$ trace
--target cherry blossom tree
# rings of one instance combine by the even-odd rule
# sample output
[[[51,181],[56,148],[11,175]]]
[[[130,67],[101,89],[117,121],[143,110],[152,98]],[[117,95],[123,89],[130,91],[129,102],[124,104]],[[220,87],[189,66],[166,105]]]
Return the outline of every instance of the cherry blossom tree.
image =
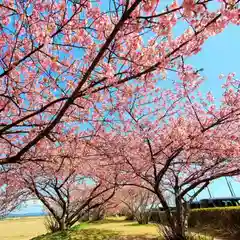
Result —
[[[10,186],[7,185],[8,181],[8,179],[7,175],[2,175],[1,179],[0,196],[0,217],[2,218],[8,216],[8,214],[17,209],[24,202],[28,200],[29,196],[28,192],[24,189],[20,188],[20,186],[16,183],[14,186],[14,188]],[[18,190],[16,193],[15,188],[15,187],[19,189]],[[2,170],[6,173],[7,170]]]
[[[135,97],[131,99],[131,103],[125,105],[120,108],[121,114],[113,114],[112,119],[113,124],[109,123],[109,127],[113,131],[103,138],[99,137],[94,139],[91,143],[103,158],[108,158],[109,164],[118,163],[122,168],[122,173],[125,177],[121,184],[140,187],[156,194],[166,214],[167,221],[175,239],[185,239],[187,232],[187,222],[190,202],[213,180],[225,176],[236,176],[240,174],[239,160],[240,138],[239,132],[240,122],[239,80],[232,73],[224,77],[222,100],[215,100],[211,93],[201,94],[199,87],[203,79],[194,69],[188,66],[184,74],[178,72],[178,77],[173,83],[171,89],[155,89],[149,93],[147,98],[135,93]],[[172,212],[167,198],[167,191],[173,195],[176,208],[175,214]],[[116,158],[110,159],[106,149]]]
[[[157,0],[105,0],[101,3],[97,1],[81,0],[39,1],[23,1],[3,0],[0,4],[0,133],[1,154],[0,164],[17,163],[25,161],[37,161],[32,152],[39,148],[61,142],[63,138],[85,129],[87,124],[88,131],[82,131],[82,137],[94,135],[109,114],[108,103],[113,102],[116,108],[124,104],[128,104],[132,96],[138,92],[144,95],[150,90],[155,88],[160,79],[164,79],[169,71],[184,71],[179,66],[183,59],[199,52],[207,39],[223,31],[228,24],[239,24],[238,0],[224,1],[219,0],[213,12],[209,0],[185,0],[179,5],[175,0],[167,4]],[[188,25],[178,37],[173,34],[176,25],[184,21]]]
[[[130,184],[140,186],[156,194],[165,209],[170,226],[177,235],[185,235],[182,202],[191,189],[202,186],[213,179],[218,177],[238,174],[237,158],[238,154],[239,82],[233,75],[228,75],[221,104],[214,104],[214,100],[210,92],[206,97],[195,92],[201,81],[198,70],[185,64],[185,58],[199,53],[207,39],[221,32],[230,24],[239,24],[238,0],[220,1],[212,9],[210,0],[185,0],[179,4],[174,0],[167,5],[159,0],[106,0],[102,2],[85,0],[51,1],[21,1],[3,0],[0,4],[0,142],[1,147],[0,164],[6,166],[0,175],[2,193],[10,192],[9,189],[30,189],[21,187],[28,182],[33,184],[42,177],[54,176],[60,163],[71,158],[71,170],[66,166],[60,176],[65,180],[73,170],[78,176],[96,177],[104,182],[104,187],[117,181],[119,185]],[[177,195],[179,206],[177,221],[173,216],[163,196],[166,186],[172,184],[179,187]],[[168,79],[168,72],[175,72],[181,81],[172,88],[164,90],[159,87],[161,80]],[[189,26],[176,36],[175,29],[183,22]],[[82,143],[83,137],[88,145],[83,154]],[[193,179],[197,171],[199,175],[198,179]],[[190,181],[185,180],[193,174]],[[116,172],[120,173],[116,180]],[[30,176],[34,174],[32,183]]]
[[[121,206],[124,206],[137,221],[140,224],[148,224],[149,221],[151,216],[151,209],[152,209],[158,205],[157,197],[151,192],[145,189],[134,187],[130,186],[132,187],[124,187],[122,190],[118,191],[117,195],[119,195],[119,200],[121,204]]]
[[[8,171],[3,171],[0,175],[5,187],[5,191],[12,194],[12,198],[9,198],[9,195],[1,194],[1,199],[5,201],[7,206],[12,206],[14,202],[20,203],[18,199],[20,194],[25,194],[21,196],[22,202],[31,199],[39,199],[53,220],[52,230],[56,231],[68,229],[89,212],[106,204],[114,195],[117,188],[116,181],[118,173],[112,168],[100,167],[98,161],[93,161],[92,156],[88,159],[91,154],[83,143],[78,141],[74,141],[70,143],[66,142],[65,150],[62,145],[58,153],[54,152],[54,155],[48,155],[48,159],[46,159],[42,162],[28,162],[19,166],[15,165],[11,166]],[[43,151],[41,155],[46,155]]]

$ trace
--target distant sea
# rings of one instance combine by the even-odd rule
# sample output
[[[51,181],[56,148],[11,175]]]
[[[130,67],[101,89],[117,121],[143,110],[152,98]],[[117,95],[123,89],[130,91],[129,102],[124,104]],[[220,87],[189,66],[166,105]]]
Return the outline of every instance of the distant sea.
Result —
[[[46,214],[47,213],[40,212],[38,213],[11,213],[7,216],[5,217],[8,218],[12,218],[17,217],[15,218],[22,217],[30,217],[45,216]]]

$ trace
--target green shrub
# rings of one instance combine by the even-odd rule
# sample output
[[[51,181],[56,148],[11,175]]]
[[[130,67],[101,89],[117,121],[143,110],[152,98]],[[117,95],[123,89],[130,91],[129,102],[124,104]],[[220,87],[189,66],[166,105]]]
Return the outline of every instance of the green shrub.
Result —
[[[196,227],[213,229],[220,230],[227,233],[237,239],[240,239],[240,207],[219,207],[217,208],[207,208],[195,209],[191,211],[189,219],[189,227]]]
[[[205,208],[195,209],[191,211],[189,219],[189,227],[193,227],[204,224],[205,225],[209,225],[218,227],[222,227],[226,228],[231,227],[234,225],[239,225],[240,227],[240,207],[229,207],[225,208],[223,207],[219,207],[217,208]]]
[[[217,208],[206,208],[194,209],[190,211],[189,219],[188,224],[190,228],[196,228],[200,230],[211,233],[212,232],[217,232],[227,236],[231,236],[231,239],[240,239],[240,207],[219,207]],[[168,225],[166,218],[165,212],[163,211],[160,212],[154,211],[151,216],[151,221],[154,222],[159,223],[163,225]]]

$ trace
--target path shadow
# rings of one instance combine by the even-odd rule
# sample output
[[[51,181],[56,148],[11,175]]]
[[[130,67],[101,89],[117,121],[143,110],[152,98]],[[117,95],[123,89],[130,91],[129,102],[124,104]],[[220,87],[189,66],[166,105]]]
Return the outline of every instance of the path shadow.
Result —
[[[118,223],[129,222],[127,221],[124,219],[119,219],[115,218],[117,219],[107,219],[96,221],[90,221],[89,223],[97,224],[101,224],[114,223]],[[130,222],[132,221],[128,221]]]

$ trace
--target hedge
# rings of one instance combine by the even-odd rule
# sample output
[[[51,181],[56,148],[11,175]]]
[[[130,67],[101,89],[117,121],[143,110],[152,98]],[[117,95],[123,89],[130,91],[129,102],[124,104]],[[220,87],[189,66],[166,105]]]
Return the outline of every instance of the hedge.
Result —
[[[192,228],[197,228],[201,229],[206,228],[210,229],[219,230],[222,232],[227,232],[232,234],[230,235],[238,235],[240,240],[240,207],[217,207],[215,208],[206,208],[194,209],[190,211],[189,220],[189,227]],[[165,224],[167,223],[165,214],[163,211],[159,212],[155,211],[153,212],[152,213],[151,220],[152,222],[156,222],[161,224]]]
[[[191,210],[191,212],[189,218],[189,227],[204,226],[208,226],[214,228],[223,229],[230,230],[228,229],[239,228],[240,230],[240,207],[219,207],[215,208],[205,208],[195,209]]]

